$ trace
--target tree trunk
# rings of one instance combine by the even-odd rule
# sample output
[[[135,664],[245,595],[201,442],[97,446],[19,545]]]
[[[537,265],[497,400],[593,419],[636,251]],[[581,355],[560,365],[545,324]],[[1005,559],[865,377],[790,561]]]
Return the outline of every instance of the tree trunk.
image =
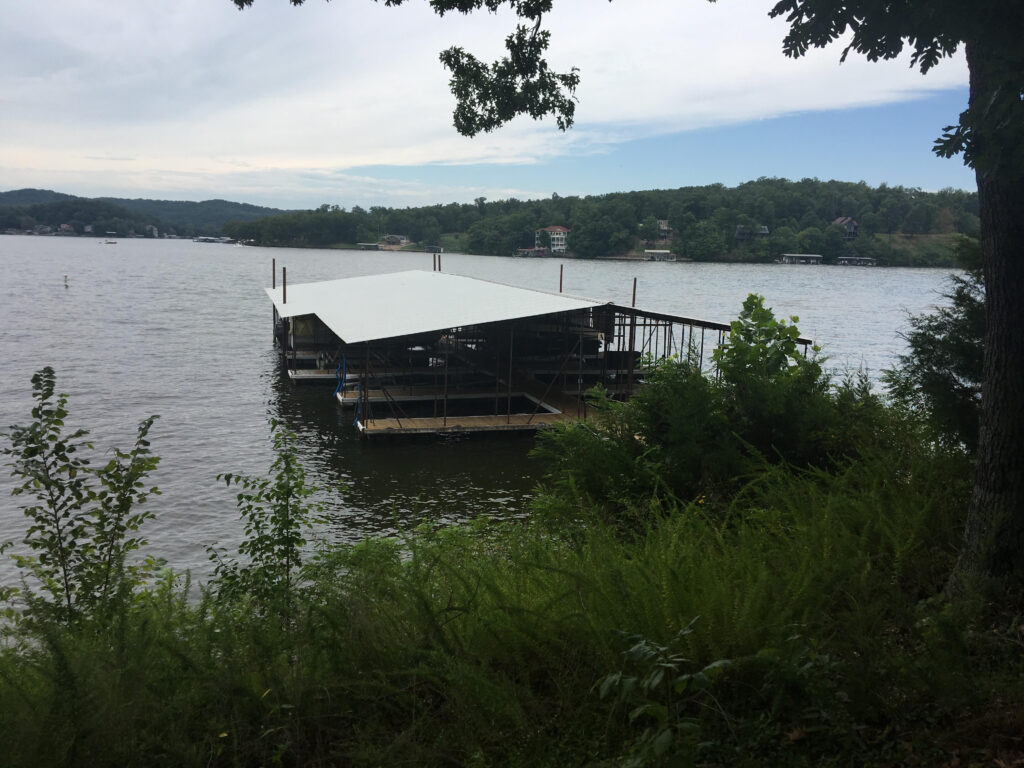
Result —
[[[1020,72],[1022,63],[995,59],[986,45],[967,44],[967,58],[970,70],[971,147],[977,174],[986,296],[986,326],[982,410],[975,481],[964,533],[964,545],[949,587],[956,593],[974,585],[992,597],[1020,599],[1024,585],[1024,163],[1019,156],[1024,148],[1024,134],[1018,121],[1006,118],[1020,115],[1020,96],[1010,86],[1015,79],[1005,77],[1007,70]]]

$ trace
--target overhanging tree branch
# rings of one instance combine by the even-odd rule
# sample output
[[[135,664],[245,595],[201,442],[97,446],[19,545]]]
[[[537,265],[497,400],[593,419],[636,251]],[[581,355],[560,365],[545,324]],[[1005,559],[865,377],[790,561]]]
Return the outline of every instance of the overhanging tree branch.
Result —
[[[576,100],[575,91],[580,81],[579,70],[575,67],[564,73],[552,72],[545,58],[550,42],[550,33],[542,28],[543,15],[552,9],[553,0],[430,0],[429,5],[440,16],[453,12],[466,14],[485,9],[493,14],[506,5],[523,21],[505,41],[507,55],[489,64],[483,62],[460,47],[454,46],[439,54],[440,62],[451,72],[450,87],[456,101],[452,122],[459,133],[470,137],[495,130],[520,115],[527,115],[535,120],[553,116],[559,129],[565,131],[573,125]],[[255,0],[231,0],[240,9],[250,7]],[[383,0],[386,6],[401,6],[407,0]],[[306,0],[289,0],[293,6],[302,5]]]

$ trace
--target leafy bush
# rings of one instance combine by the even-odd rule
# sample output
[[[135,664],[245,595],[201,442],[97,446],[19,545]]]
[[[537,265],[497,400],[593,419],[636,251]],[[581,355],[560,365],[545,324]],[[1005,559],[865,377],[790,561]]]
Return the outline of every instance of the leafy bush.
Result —
[[[638,635],[629,637],[630,647],[623,653],[624,669],[604,676],[595,686],[602,699],[614,694],[618,704],[630,707],[628,718],[630,724],[640,723],[644,728],[629,747],[630,753],[622,763],[623,768],[639,768],[657,764],[694,765],[702,732],[700,707],[714,707],[718,702],[707,692],[715,680],[732,662],[722,659],[700,666],[674,650],[680,640],[693,632],[694,619],[676,635],[671,645],[662,646]]]
[[[775,318],[761,296],[748,296],[725,344],[714,352],[715,372],[705,373],[694,355],[653,364],[645,386],[626,404],[610,400],[601,389],[592,390],[591,401],[599,413],[595,419],[562,427],[541,435],[535,453],[549,465],[547,493],[541,495],[537,506],[560,519],[575,516],[574,505],[602,511],[606,517],[622,520],[647,517],[653,507],[701,498],[726,497],[765,465],[782,462],[798,467],[834,467],[857,454],[885,429],[886,412],[864,376],[847,379],[834,386],[815,350],[809,357],[799,352],[797,326]]]
[[[14,554],[15,563],[33,579],[23,597],[35,619],[50,618],[69,625],[82,618],[109,618],[139,584],[146,571],[146,564],[129,564],[126,557],[146,543],[135,534],[152,513],[135,509],[159,490],[145,483],[160,459],[151,454],[147,435],[156,417],[152,416],[140,422],[135,443],[128,452],[113,449],[113,457],[100,467],[93,466],[85,453],[93,448],[84,429],[64,434],[68,395],[55,395],[55,373],[49,366],[33,375],[33,420],[29,425],[11,427],[3,453],[14,458],[7,464],[19,483],[11,493],[34,499],[21,507],[30,522],[24,540],[31,554]]]
[[[211,585],[222,599],[241,602],[254,609],[261,618],[274,611],[290,618],[303,567],[303,549],[306,544],[305,533],[322,514],[322,504],[310,500],[318,490],[307,482],[305,472],[294,448],[294,435],[272,420],[271,428],[275,453],[270,479],[227,473],[217,476],[228,486],[239,486],[236,501],[245,528],[245,537],[238,549],[245,562],[228,556],[223,549],[208,548],[210,558],[215,564],[215,578]]]
[[[961,276],[953,274],[946,297],[950,303],[931,313],[910,317],[911,330],[905,336],[910,351],[900,357],[897,365],[883,375],[893,401],[900,407],[923,414],[932,426],[937,439],[948,445],[962,445],[972,454],[977,447],[981,401],[982,370],[985,329],[984,284],[980,270],[974,269]]]

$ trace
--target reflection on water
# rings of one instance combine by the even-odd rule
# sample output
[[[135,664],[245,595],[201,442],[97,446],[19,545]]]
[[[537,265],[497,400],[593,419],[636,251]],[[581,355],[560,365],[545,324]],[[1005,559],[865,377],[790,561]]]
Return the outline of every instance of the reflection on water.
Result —
[[[474,514],[519,515],[543,468],[526,457],[534,441],[527,435],[498,435],[458,439],[429,437],[362,443],[327,386],[293,387],[282,378],[271,342],[272,312],[263,289],[271,283],[271,258],[297,282],[431,267],[431,254],[244,248],[176,241],[121,240],[115,249],[78,238],[0,236],[2,331],[0,342],[5,373],[0,378],[0,427],[29,420],[31,374],[48,364],[57,370],[59,390],[71,394],[71,425],[88,427],[100,452],[130,443],[136,422],[153,413],[161,415],[151,433],[154,450],[163,460],[154,477],[164,493],[152,501],[157,517],[146,525],[152,552],[179,567],[207,571],[206,545],[234,546],[240,534],[233,491],[214,479],[219,472],[265,474],[272,460],[268,418],[278,418],[299,436],[299,451],[312,482],[324,487],[332,521],[330,537],[349,541],[425,521],[454,521]],[[748,292],[761,292],[780,315],[800,315],[800,332],[822,344],[836,367],[864,365],[876,374],[904,347],[896,332],[905,325],[905,311],[920,312],[936,302],[947,272],[931,270],[667,263],[589,262],[444,255],[446,271],[557,292],[562,262],[566,293],[629,305],[635,276],[640,307],[721,322],[734,318]],[[0,541],[17,538],[25,525],[8,478],[0,473]],[[0,577],[11,571],[2,563]]]

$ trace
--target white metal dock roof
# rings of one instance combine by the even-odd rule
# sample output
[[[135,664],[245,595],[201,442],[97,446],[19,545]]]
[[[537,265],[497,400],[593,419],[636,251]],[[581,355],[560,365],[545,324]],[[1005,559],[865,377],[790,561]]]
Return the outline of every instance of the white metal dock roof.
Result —
[[[283,302],[283,287],[265,289],[282,317],[315,315],[347,344],[356,343],[442,330],[451,328],[524,318],[600,306],[601,302],[516,287],[474,278],[439,272],[407,271],[287,286],[287,303]]]

